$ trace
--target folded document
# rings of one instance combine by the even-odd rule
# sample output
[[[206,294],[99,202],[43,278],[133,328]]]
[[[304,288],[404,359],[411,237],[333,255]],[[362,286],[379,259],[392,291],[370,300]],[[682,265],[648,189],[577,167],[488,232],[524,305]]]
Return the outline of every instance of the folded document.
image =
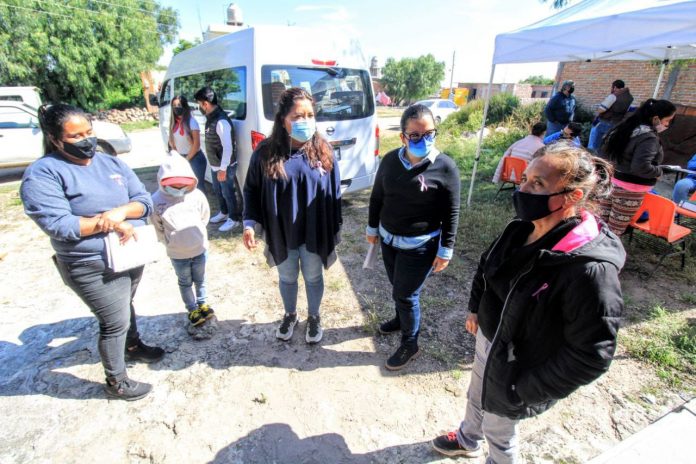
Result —
[[[151,263],[157,260],[160,256],[162,246],[158,241],[155,229],[153,225],[139,226],[135,228],[135,235],[122,245],[119,236],[117,232],[111,232],[104,238],[106,247],[107,261],[107,266],[115,272],[121,272]]]

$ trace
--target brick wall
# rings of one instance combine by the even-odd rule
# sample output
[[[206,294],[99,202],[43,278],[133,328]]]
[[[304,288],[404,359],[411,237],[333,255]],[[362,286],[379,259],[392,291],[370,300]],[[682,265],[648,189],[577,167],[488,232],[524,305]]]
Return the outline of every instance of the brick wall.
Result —
[[[555,77],[559,83],[569,79],[575,82],[575,95],[577,99],[583,106],[590,107],[601,102],[611,90],[611,82],[619,78],[624,81],[634,97],[634,104],[638,105],[646,99],[651,98],[659,75],[660,65],[654,62],[646,61],[597,61],[593,62],[564,62],[560,75]],[[696,106],[696,63],[681,68],[678,78],[672,90],[669,100],[676,104],[691,106]],[[665,88],[669,78],[670,70],[667,66],[658,93],[658,98],[663,98]]]

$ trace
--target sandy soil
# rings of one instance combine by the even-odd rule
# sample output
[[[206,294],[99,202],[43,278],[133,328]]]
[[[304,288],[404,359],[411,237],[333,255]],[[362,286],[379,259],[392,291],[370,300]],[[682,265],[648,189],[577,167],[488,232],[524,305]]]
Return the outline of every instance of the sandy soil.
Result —
[[[367,194],[351,196],[345,203],[345,226],[338,261],[325,275],[326,290],[322,312],[325,337],[319,346],[304,343],[305,302],[299,302],[301,322],[293,340],[285,344],[275,339],[274,330],[282,314],[275,270],[267,267],[260,251],[251,254],[243,248],[239,231],[223,235],[212,229],[208,278],[210,301],[218,314],[220,329],[210,341],[192,341],[171,266],[166,257],[147,267],[136,298],[139,328],[145,341],[165,347],[168,355],[158,364],[129,366],[130,377],[155,384],[153,394],[135,403],[106,400],[102,391],[103,374],[96,346],[97,323],[83,304],[61,281],[52,265],[49,241],[23,214],[15,190],[7,187],[0,191],[0,247],[9,253],[0,263],[2,318],[0,322],[0,408],[4,413],[0,436],[0,463],[97,462],[122,463],[342,463],[363,462],[392,463],[453,462],[432,452],[428,443],[436,434],[456,428],[463,415],[474,341],[464,330],[464,308],[475,262],[459,255],[444,274],[430,278],[425,290],[421,357],[399,374],[384,370],[383,361],[396,349],[399,337],[375,335],[376,322],[391,315],[390,290],[382,267],[374,271],[362,271]],[[592,385],[584,387],[543,416],[521,423],[522,463],[584,462],[683,402],[679,391],[666,389],[650,368],[620,353],[608,374]],[[682,289],[660,290],[629,274],[625,285],[643,291],[645,301],[675,294]],[[140,169],[138,174],[151,186],[154,169]]]

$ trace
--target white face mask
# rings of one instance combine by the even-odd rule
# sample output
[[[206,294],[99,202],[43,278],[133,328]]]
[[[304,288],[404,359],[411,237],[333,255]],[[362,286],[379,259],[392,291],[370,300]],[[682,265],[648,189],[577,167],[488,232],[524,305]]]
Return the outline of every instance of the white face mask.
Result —
[[[653,127],[657,133],[660,133],[668,129],[668,126],[663,125],[662,123],[659,123]]]

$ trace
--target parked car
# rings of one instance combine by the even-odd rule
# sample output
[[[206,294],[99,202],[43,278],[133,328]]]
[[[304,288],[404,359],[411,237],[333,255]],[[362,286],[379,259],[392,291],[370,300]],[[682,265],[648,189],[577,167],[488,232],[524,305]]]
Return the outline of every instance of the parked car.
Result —
[[[24,168],[43,155],[43,136],[39,125],[36,108],[28,104],[17,101],[4,100],[0,99],[0,169],[17,168]],[[131,141],[119,125],[107,122],[94,120],[92,124],[95,135],[98,141],[98,150],[111,155],[126,153],[131,150]]]
[[[428,99],[426,100],[418,101],[417,104],[421,104],[429,108],[433,114],[436,124],[438,124],[443,121],[451,114],[459,110],[459,107],[451,101],[443,99]]]

